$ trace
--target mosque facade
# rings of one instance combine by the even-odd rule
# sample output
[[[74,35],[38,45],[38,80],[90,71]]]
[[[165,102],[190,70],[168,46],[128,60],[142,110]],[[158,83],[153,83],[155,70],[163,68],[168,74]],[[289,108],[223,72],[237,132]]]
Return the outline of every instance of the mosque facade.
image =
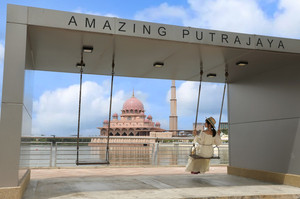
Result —
[[[150,136],[150,132],[162,132],[166,130],[160,128],[160,122],[154,122],[151,115],[145,115],[145,111],[143,103],[138,99],[134,95],[134,91],[132,97],[126,101],[123,105],[121,112],[120,119],[118,114],[116,113],[113,114],[110,126],[110,133],[109,131],[110,136]],[[101,136],[107,136],[107,133],[109,121],[104,119],[103,127],[99,127]]]

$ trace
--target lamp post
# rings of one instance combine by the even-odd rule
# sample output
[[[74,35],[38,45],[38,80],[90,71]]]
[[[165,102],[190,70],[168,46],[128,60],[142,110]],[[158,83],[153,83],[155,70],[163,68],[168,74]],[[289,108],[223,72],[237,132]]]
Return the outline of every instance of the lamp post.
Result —
[[[53,141],[52,139],[53,146],[55,143],[55,139],[56,135],[50,135],[53,136]]]

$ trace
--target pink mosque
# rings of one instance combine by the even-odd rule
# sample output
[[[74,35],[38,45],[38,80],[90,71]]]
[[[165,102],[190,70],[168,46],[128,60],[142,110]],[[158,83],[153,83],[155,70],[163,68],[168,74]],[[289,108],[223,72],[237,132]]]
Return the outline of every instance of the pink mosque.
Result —
[[[150,115],[146,116],[143,103],[138,99],[134,95],[134,91],[132,97],[125,102],[121,111],[120,120],[117,112],[112,115],[110,136],[150,136],[150,132],[162,132],[166,130],[160,128],[160,122],[152,122],[152,116]],[[100,135],[107,136],[107,132],[109,120],[104,120],[103,127],[99,127],[100,131]]]

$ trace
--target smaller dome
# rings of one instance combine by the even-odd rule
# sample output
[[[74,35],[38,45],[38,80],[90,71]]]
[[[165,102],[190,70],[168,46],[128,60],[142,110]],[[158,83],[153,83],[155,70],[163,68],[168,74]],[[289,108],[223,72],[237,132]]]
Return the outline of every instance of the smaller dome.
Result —
[[[147,119],[151,120],[152,118],[152,116],[150,115],[148,115]]]
[[[119,114],[115,113],[114,112],[113,117],[118,117],[118,115]]]
[[[104,120],[104,122],[102,122],[108,124],[110,122],[108,120]]]
[[[156,126],[160,126],[160,122],[156,122],[155,125]]]

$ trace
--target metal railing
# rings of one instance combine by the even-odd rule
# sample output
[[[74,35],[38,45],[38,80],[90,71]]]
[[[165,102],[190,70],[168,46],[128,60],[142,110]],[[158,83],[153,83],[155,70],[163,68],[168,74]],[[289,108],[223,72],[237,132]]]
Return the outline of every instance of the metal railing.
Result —
[[[151,143],[138,143],[126,142],[110,143],[110,165],[121,165],[136,166],[151,165],[155,166],[162,165],[171,165],[184,166],[187,162],[192,144],[191,138],[160,138]],[[50,142],[22,142],[20,162],[22,167],[71,167],[76,166],[76,142],[57,142],[53,144]],[[79,160],[84,161],[93,162],[105,159],[106,145],[102,144],[92,146],[90,142],[80,142],[79,153]],[[221,160],[211,160],[212,164],[228,164],[228,144],[220,145],[220,151],[215,150],[216,153],[220,153]]]
[[[153,149],[154,144],[149,143],[145,144],[133,143],[127,143],[121,142],[123,143],[114,143],[110,145],[110,165],[150,165],[152,157]],[[57,142],[55,145],[55,159],[54,166],[56,167],[71,166],[75,166],[76,158],[76,142],[67,142],[69,143],[61,142]],[[106,145],[93,146],[89,146],[90,142],[80,142],[79,153],[79,160],[83,161],[92,162],[105,159]]]
[[[53,153],[52,151],[53,147],[52,146],[52,142],[21,142],[20,159],[20,167],[51,167],[52,165],[52,157]]]

